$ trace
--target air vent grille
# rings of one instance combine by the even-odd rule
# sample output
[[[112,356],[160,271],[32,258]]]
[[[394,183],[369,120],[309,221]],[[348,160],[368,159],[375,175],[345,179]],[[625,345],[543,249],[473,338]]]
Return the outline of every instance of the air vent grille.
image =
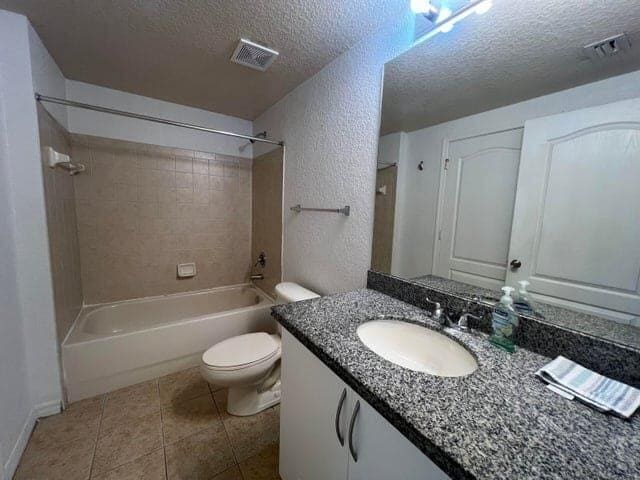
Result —
[[[243,65],[256,70],[263,71],[267,70],[280,53],[276,51],[245,39],[241,39],[234,52],[231,58],[231,61],[238,64]]]
[[[628,35],[623,33],[588,45],[583,48],[588,57],[594,60],[598,60],[618,55],[631,49],[631,45]]]

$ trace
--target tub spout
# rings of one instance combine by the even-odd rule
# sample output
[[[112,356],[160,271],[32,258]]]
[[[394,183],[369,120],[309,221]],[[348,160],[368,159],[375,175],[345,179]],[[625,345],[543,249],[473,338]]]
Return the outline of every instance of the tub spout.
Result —
[[[258,280],[262,280],[264,279],[264,275],[261,273],[257,274],[254,274],[250,275],[250,279],[253,281]]]

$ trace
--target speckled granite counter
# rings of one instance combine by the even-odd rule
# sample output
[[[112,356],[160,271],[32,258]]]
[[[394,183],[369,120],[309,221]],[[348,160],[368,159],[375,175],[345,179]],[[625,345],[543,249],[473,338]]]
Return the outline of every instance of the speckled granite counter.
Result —
[[[399,316],[434,329],[441,328],[427,317],[423,310],[373,290],[361,290],[272,308],[274,317],[453,479],[640,479],[640,417],[637,413],[630,421],[599,413],[579,403],[566,400],[551,392],[533,373],[550,359],[523,349],[511,355],[492,347],[482,333],[463,333],[449,328],[443,332],[463,343],[476,357],[480,368],[470,376],[458,378],[442,378],[408,370],[386,361],[365,347],[358,339],[355,329],[362,323],[381,315]]]
[[[548,357],[562,355],[599,373],[640,388],[640,348],[628,344],[628,340],[634,337],[627,335],[627,330],[637,331],[634,327],[620,325],[601,319],[600,325],[609,324],[609,331],[607,336],[598,335],[603,330],[595,325],[593,320],[588,321],[593,328],[579,330],[571,320],[582,314],[571,312],[569,316],[562,314],[557,318],[555,309],[570,312],[565,309],[549,308],[554,310],[545,310],[545,318],[521,316],[520,325],[516,332],[515,341],[524,348]],[[483,318],[480,322],[472,322],[473,327],[486,332],[491,332],[491,308],[487,304],[471,301],[472,294],[481,289],[457,282],[436,277],[425,277],[420,281],[411,281],[378,272],[369,271],[367,287],[386,294],[421,308],[427,308],[425,297],[441,303],[445,311],[455,318],[463,309]]]

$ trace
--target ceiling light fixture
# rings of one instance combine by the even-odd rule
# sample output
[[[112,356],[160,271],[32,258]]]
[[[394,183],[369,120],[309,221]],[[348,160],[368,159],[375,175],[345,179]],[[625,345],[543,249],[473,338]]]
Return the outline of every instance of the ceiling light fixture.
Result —
[[[434,27],[414,43],[420,43],[436,35],[441,32],[446,33],[452,30],[455,24],[474,13],[481,15],[490,10],[492,6],[492,0],[472,0],[465,6],[454,12],[453,12],[445,6],[435,7],[430,0],[411,0],[411,8],[414,13],[422,15],[434,24]]]

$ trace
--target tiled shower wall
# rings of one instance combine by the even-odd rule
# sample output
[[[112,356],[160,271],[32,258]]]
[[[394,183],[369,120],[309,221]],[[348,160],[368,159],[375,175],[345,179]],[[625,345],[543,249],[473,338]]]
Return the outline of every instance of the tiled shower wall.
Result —
[[[73,161],[85,163],[87,171],[74,177],[83,288],[86,305],[201,289],[246,282],[251,263],[251,160],[214,154],[91,137],[73,135]],[[197,276],[187,279],[177,279],[177,263],[196,262]]]
[[[80,260],[76,220],[73,177],[60,168],[52,169],[47,165],[46,147],[51,147],[59,153],[71,154],[71,144],[67,133],[47,112],[42,106],[38,104],[39,133],[42,152],[42,160],[45,198],[53,284],[57,337],[59,342],[63,341],[82,306],[83,296],[80,268]]]
[[[260,253],[265,252],[267,260],[265,268],[254,267],[254,272],[263,274],[265,279],[254,282],[265,291],[273,295],[276,286],[281,280],[282,219],[283,160],[283,149],[279,147],[256,158],[253,163],[252,184],[253,209],[252,228],[252,257],[254,263]]]

